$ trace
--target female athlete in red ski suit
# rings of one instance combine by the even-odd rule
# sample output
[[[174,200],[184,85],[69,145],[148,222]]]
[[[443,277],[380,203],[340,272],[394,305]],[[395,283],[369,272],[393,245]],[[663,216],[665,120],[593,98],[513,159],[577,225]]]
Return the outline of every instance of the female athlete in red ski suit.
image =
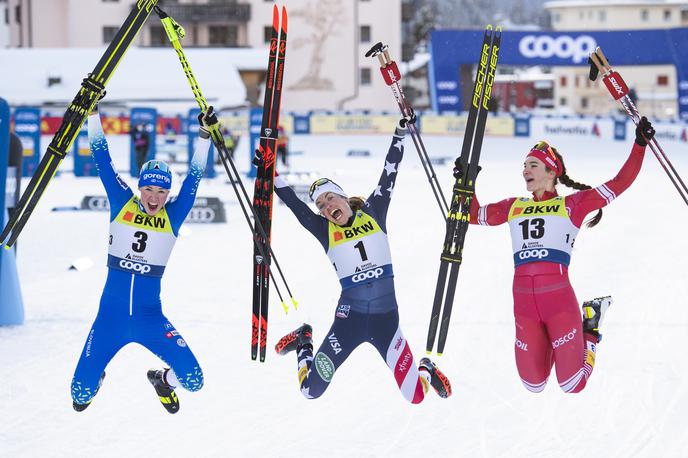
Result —
[[[582,308],[585,318],[582,323],[577,300],[568,278],[568,266],[575,238],[586,215],[607,205],[630,186],[640,171],[647,142],[653,137],[654,131],[646,118],[642,118],[636,132],[636,140],[628,158],[616,177],[594,189],[573,181],[568,177],[561,155],[544,142],[538,143],[525,158],[523,174],[529,191],[533,193],[532,198],[510,198],[481,207],[476,198],[471,203],[471,223],[493,226],[509,222],[511,232],[515,266],[513,285],[514,309],[516,330],[515,351],[516,363],[521,380],[528,390],[538,393],[544,389],[552,367],[556,361],[556,374],[560,387],[567,393],[581,392],[592,372],[595,359],[595,348],[600,339],[599,325],[606,309],[611,302],[607,297],[585,303]],[[580,191],[565,197],[558,196],[555,186],[558,181]],[[587,225],[592,226],[601,219],[601,210]]]

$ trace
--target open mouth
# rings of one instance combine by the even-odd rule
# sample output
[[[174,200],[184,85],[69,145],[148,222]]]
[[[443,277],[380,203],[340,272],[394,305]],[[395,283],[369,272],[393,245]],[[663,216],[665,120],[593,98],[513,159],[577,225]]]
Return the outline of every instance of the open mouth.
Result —
[[[331,214],[332,218],[336,220],[342,215],[342,211],[339,209],[335,209]]]
[[[149,201],[148,205],[149,209],[154,211],[157,210],[159,205],[156,203],[150,203]]]
[[[532,178],[527,178],[524,180],[528,183],[530,183],[534,181],[534,179]]]

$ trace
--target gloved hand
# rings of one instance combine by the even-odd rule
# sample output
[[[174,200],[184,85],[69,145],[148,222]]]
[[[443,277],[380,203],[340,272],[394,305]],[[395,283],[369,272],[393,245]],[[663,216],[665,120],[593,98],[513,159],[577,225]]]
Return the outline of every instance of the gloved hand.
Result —
[[[655,130],[651,124],[645,116],[642,116],[636,128],[636,137],[635,142],[640,146],[647,146],[647,142],[651,141],[655,134]]]
[[[103,90],[98,96],[98,98],[95,105],[93,107],[89,113],[89,116],[94,114],[98,113],[98,105],[100,101],[104,98],[106,94],[106,90]]]
[[[453,175],[456,179],[457,178],[463,175],[463,169],[460,163],[460,157],[455,160],[453,171]],[[482,167],[478,165],[477,170],[476,177],[478,173],[479,174],[482,169]]]
[[[198,117],[198,121],[200,126],[199,131],[199,137],[206,139],[210,138],[210,127],[219,123],[217,116],[214,110],[213,106],[209,106],[206,111],[199,113]]]
[[[415,124],[417,118],[413,109],[410,109],[410,114],[400,119],[398,124],[401,129],[406,129],[409,123],[410,124]]]
[[[256,166],[257,167],[261,167],[263,164],[263,156],[260,150],[256,149],[254,152],[254,156],[252,159],[252,164]]]

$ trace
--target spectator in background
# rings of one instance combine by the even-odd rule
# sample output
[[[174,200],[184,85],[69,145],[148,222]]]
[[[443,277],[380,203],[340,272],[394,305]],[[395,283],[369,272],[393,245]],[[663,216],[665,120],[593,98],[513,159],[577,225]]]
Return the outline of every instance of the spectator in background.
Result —
[[[281,160],[283,165],[287,168],[288,144],[289,138],[286,133],[282,125],[278,125],[278,129],[277,150],[277,154]]]
[[[141,168],[147,159],[150,143],[150,136],[144,123],[137,124],[132,132],[135,151],[135,157],[137,165],[137,172],[140,172]]]

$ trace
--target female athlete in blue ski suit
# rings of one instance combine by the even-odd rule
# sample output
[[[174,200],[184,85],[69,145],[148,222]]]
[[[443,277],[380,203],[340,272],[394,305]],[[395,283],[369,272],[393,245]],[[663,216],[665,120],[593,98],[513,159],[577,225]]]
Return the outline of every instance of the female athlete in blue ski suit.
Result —
[[[170,365],[173,371],[167,371],[164,381],[173,387],[176,381],[189,391],[198,391],[203,385],[203,375],[199,364],[183,338],[162,312],[160,299],[161,279],[180,227],[191,209],[205,168],[209,146],[208,139],[199,138],[189,170],[176,199],[171,199],[152,216],[147,213],[143,203],[120,177],[113,166],[98,112],[88,117],[88,130],[91,149],[110,204],[110,230],[108,256],[108,274],[97,316],[89,332],[71,384],[71,391],[75,410],[84,410],[97,393],[106,365],[122,347],[132,342],[139,343]],[[171,174],[164,163],[149,161],[156,164],[156,170],[142,170],[139,186],[152,178],[163,181],[157,184],[168,190],[171,184]]]
[[[287,205],[305,228],[314,235],[324,248],[338,275],[342,288],[333,323],[318,351],[313,357],[310,326],[306,325],[282,338],[275,349],[283,355],[292,350],[297,350],[299,377],[302,393],[307,398],[318,398],[327,389],[336,371],[358,345],[368,342],[376,348],[392,372],[402,395],[411,403],[421,403],[429,382],[443,398],[451,393],[449,382],[430,360],[423,358],[419,369],[415,365],[410,348],[399,327],[398,307],[395,295],[391,257],[387,236],[386,217],[399,166],[403,155],[403,139],[409,119],[402,119],[393,137],[378,184],[361,208],[351,207],[342,189],[329,179],[317,180],[311,188],[310,195],[320,210],[320,215],[314,213],[279,176],[275,181],[275,192]],[[337,210],[325,201],[341,199],[342,207]]]

